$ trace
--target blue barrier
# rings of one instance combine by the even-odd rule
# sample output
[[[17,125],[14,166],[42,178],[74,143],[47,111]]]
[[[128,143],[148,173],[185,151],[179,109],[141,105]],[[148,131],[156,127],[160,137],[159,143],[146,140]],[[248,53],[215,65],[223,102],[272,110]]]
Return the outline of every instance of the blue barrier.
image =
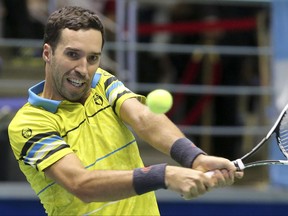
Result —
[[[8,97],[6,98],[0,98],[0,110],[3,107],[9,107],[12,111],[16,111],[22,107],[27,101],[27,98],[21,97],[14,97],[8,98]]]
[[[180,202],[160,201],[159,206],[160,212],[162,216],[174,216],[172,215],[183,216],[189,215],[198,216],[253,216],[281,216],[286,215],[288,208],[288,203],[281,203],[253,202],[252,203],[246,202],[237,202],[233,203],[217,202]],[[12,199],[10,200],[0,200],[0,215],[7,216],[44,216],[45,214],[43,208],[41,204],[38,200],[17,200]]]
[[[286,215],[288,208],[287,203],[255,203],[257,202],[249,203],[224,203],[215,201],[217,202],[195,202],[191,203],[183,202],[160,202],[159,205],[160,211],[162,216],[170,216],[174,215],[185,216],[191,215],[192,216],[273,216],[281,216]]]
[[[7,216],[44,216],[46,215],[43,208],[42,204],[37,200],[19,199],[21,200],[13,199],[10,199],[6,200],[0,200],[0,215]]]

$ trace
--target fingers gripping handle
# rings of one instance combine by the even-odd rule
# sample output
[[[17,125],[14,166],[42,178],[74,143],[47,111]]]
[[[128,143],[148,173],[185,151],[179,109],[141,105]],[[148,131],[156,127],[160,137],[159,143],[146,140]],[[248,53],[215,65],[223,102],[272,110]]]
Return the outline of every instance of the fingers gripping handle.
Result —
[[[210,178],[213,176],[214,172],[215,171],[209,171],[205,173],[206,176]]]
[[[241,159],[238,159],[234,161],[233,162],[238,171],[240,171],[245,169],[245,166]]]
[[[237,171],[240,171],[245,169],[245,166],[241,159],[236,159],[238,160],[233,161],[233,163],[237,169]],[[214,172],[215,171],[209,171],[205,173],[206,176],[211,178],[213,176]]]

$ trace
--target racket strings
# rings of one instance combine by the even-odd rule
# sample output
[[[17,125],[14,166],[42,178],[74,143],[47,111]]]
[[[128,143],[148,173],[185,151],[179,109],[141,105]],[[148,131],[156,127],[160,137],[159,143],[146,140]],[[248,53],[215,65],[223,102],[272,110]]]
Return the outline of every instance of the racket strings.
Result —
[[[287,159],[288,157],[288,117],[287,112],[285,112],[281,121],[280,122],[279,132],[278,137],[278,143],[281,150],[286,157]]]

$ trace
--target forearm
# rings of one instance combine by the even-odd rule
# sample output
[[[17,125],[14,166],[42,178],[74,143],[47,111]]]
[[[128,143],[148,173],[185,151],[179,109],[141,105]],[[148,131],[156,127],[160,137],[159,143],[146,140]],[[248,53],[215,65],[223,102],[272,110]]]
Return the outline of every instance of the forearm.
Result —
[[[60,185],[68,191],[76,196],[80,199],[85,202],[100,201],[107,201],[118,200],[124,198],[130,197],[136,194],[136,193],[133,187],[133,170],[96,170],[92,171],[85,169],[81,162],[75,154],[69,154],[64,157],[49,167],[44,170],[45,175]]]
[[[140,138],[141,138],[160,151],[173,158],[173,159],[184,167],[191,168],[193,163],[197,156],[201,154],[206,154],[201,149],[196,146],[193,142],[186,138],[182,132],[178,128],[166,115],[156,115],[146,110],[141,116],[138,123],[134,125],[134,129]]]
[[[126,198],[162,188],[166,188],[165,181],[165,169],[166,165],[164,164],[155,165],[148,168],[137,168],[133,170],[95,170],[91,171],[84,168],[77,156],[74,154],[69,154],[64,157],[49,167],[44,170],[46,176],[53,180],[71,193],[76,196],[84,202],[105,201],[112,201]]]
[[[133,170],[126,171],[100,170],[95,171],[88,171],[82,176],[78,179],[79,183],[75,188],[68,188],[69,191],[83,201],[87,202],[100,201],[112,201],[130,197],[136,195],[133,185]]]
[[[148,143],[155,148],[164,153],[167,155],[170,155],[170,151],[171,147],[176,140],[180,138],[184,137],[184,135],[175,124],[172,123],[171,120],[164,115],[156,115],[152,113],[148,112],[146,114],[142,116],[139,120],[139,122],[132,126],[137,135],[143,140]]]

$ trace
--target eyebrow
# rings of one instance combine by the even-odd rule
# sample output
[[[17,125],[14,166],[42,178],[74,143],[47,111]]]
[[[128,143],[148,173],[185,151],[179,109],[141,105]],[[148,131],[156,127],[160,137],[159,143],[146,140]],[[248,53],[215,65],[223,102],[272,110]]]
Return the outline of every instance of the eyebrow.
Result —
[[[68,47],[64,49],[66,50],[78,52],[84,52],[82,50],[75,48]],[[99,55],[101,55],[102,52],[92,52],[92,54]]]

